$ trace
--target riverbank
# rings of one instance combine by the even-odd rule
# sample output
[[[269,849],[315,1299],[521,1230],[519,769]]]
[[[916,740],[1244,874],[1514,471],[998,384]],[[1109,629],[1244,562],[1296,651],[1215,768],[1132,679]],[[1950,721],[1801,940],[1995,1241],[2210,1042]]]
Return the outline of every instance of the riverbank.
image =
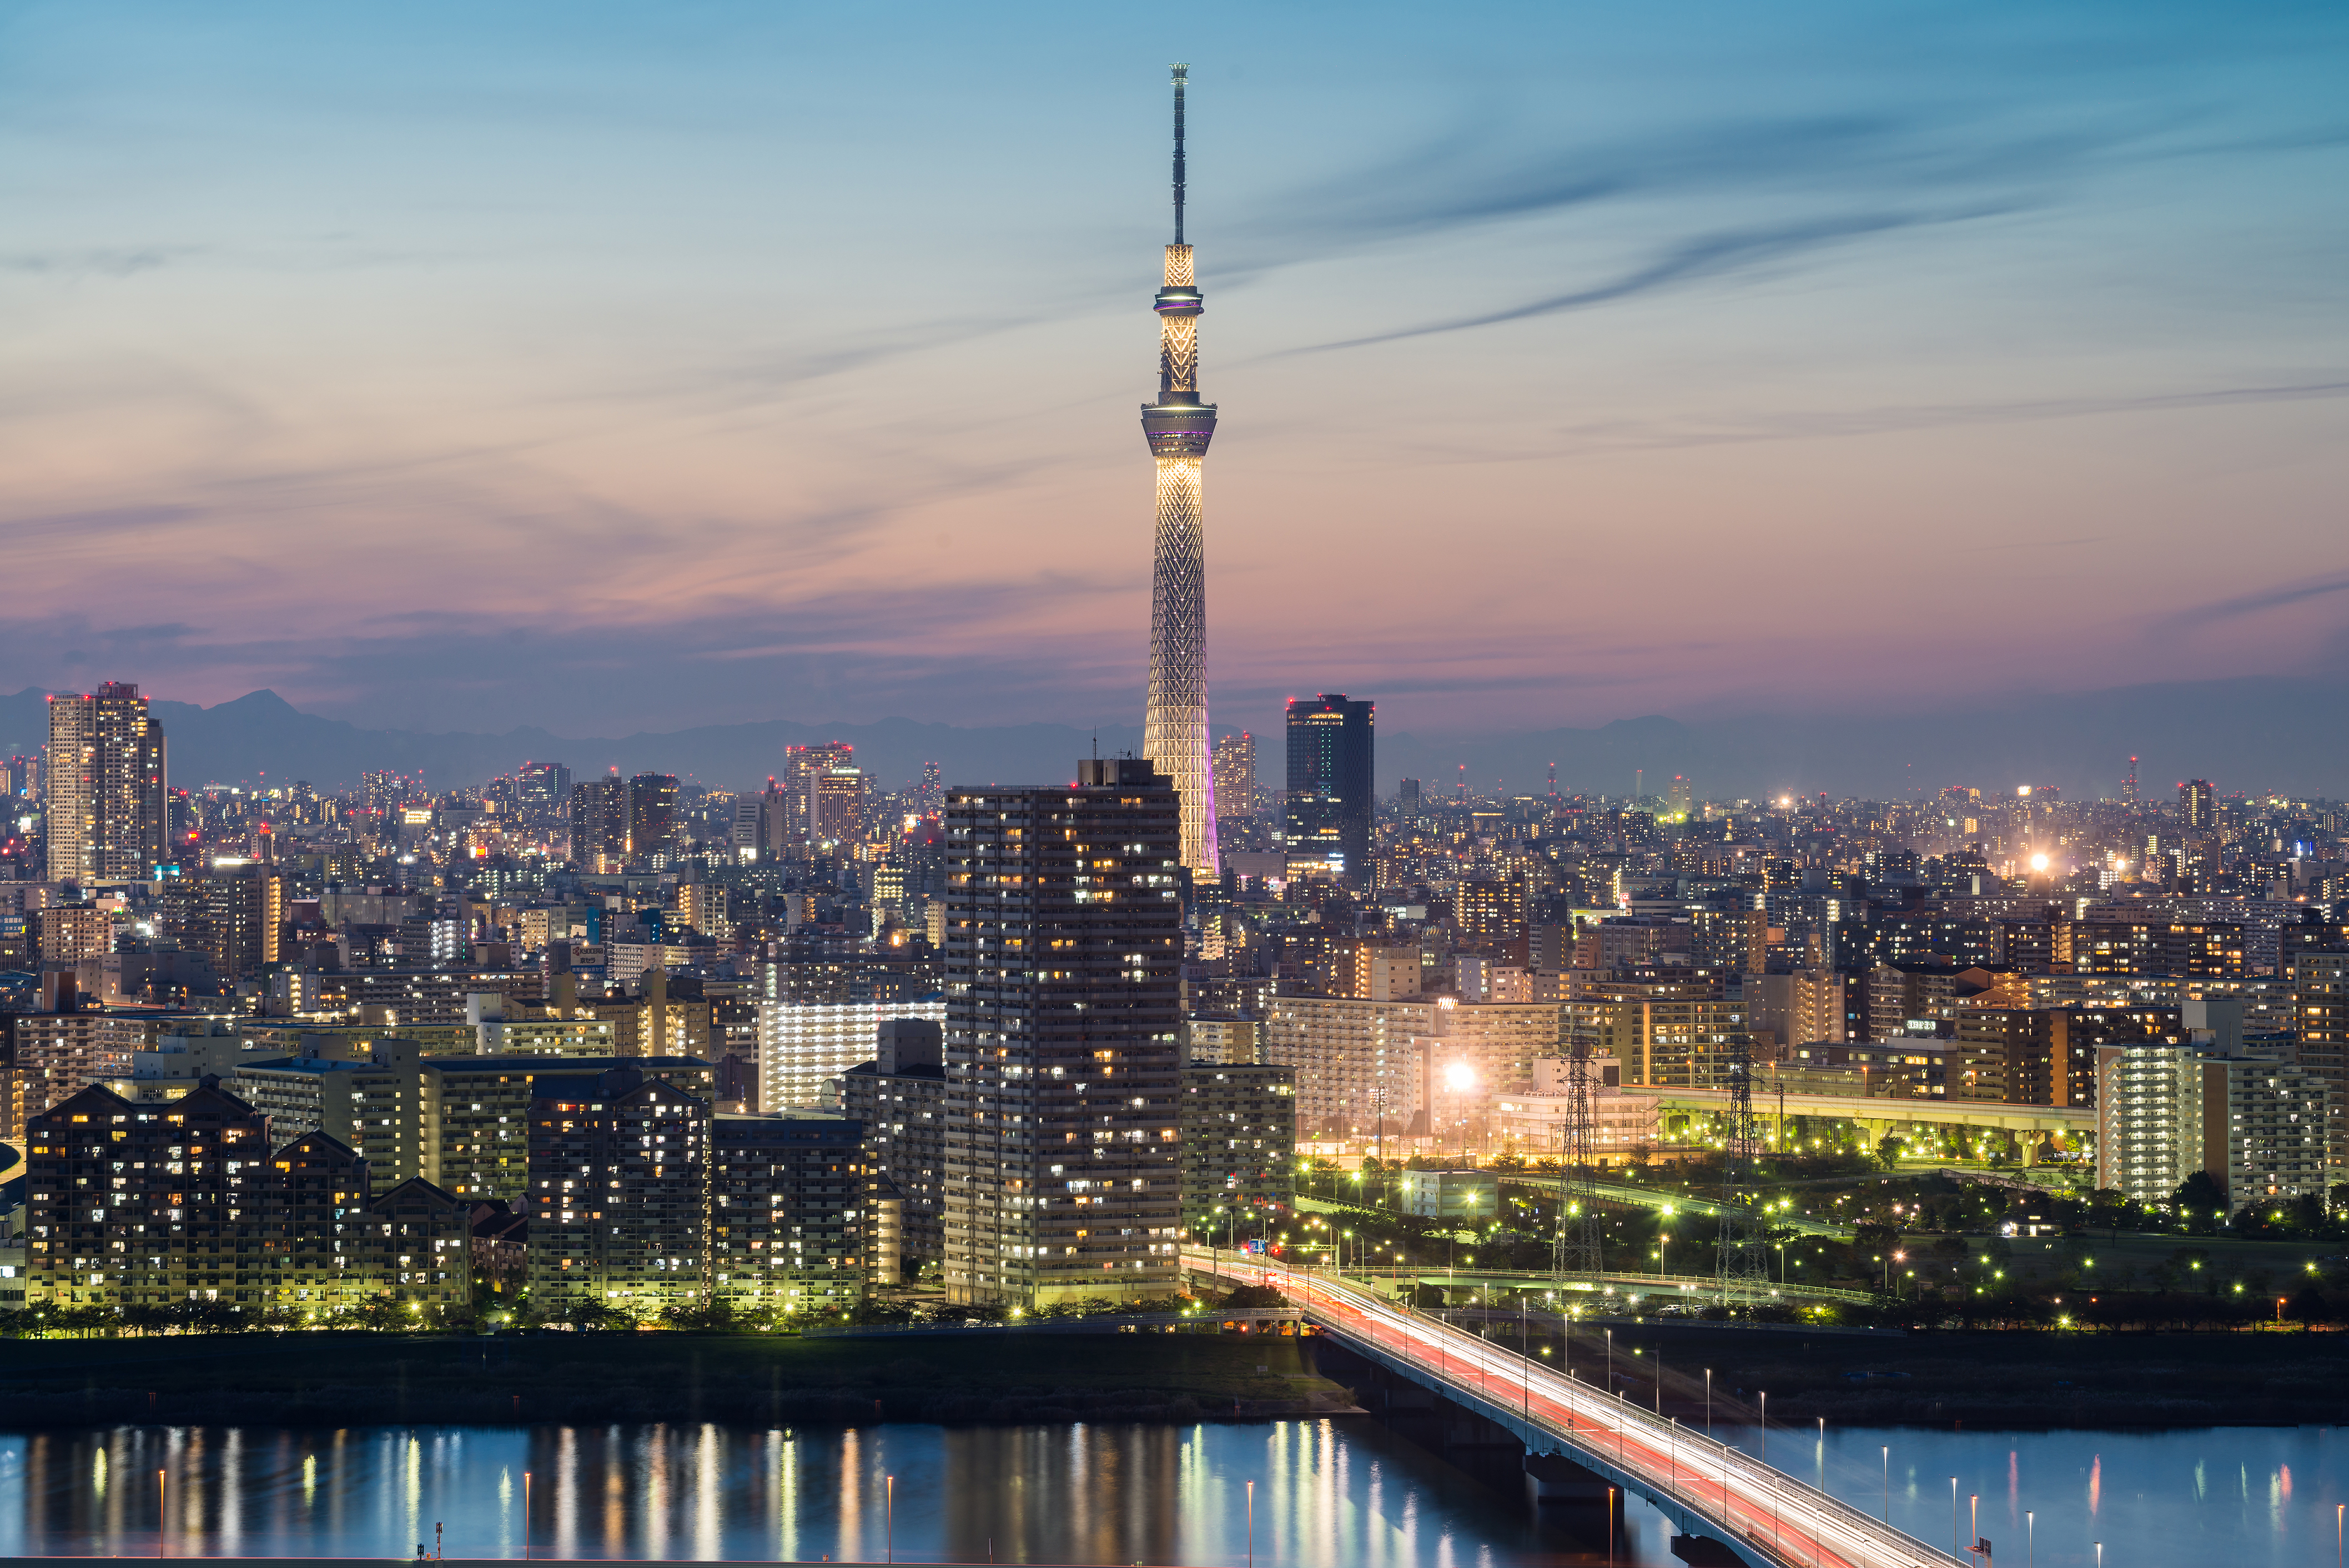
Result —
[[[1347,1390],[1316,1373],[1295,1338],[1204,1334],[1049,1335],[969,1329],[963,1334],[849,1339],[635,1334],[434,1339],[323,1334],[0,1341],[0,1426],[21,1428],[124,1422],[304,1425],[636,1421],[847,1424],[868,1421],[989,1422],[1260,1418],[1348,1408]]]

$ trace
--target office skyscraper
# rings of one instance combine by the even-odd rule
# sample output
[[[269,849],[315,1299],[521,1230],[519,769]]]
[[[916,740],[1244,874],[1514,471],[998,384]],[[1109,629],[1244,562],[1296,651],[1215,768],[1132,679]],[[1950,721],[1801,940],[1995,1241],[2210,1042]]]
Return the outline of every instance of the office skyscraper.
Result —
[[[948,1300],[1039,1306],[1095,1295],[1128,1299],[1166,1293],[1177,1279],[1180,1238],[1179,1034],[1182,937],[1180,804],[1171,782],[1137,759],[1081,760],[1076,786],[949,789],[947,804],[945,1272]]]
[[[92,695],[50,697],[45,825],[48,879],[80,883],[147,878],[164,858],[168,825],[166,744],[163,732],[134,683],[106,682]]]
[[[1141,410],[1143,430],[1157,467],[1151,638],[1143,751],[1178,792],[1181,806],[1181,862],[1197,875],[1213,876],[1218,866],[1205,654],[1206,623],[1202,463],[1217,422],[1216,406],[1199,401],[1197,323],[1203,306],[1183,227],[1185,196],[1184,100],[1187,66],[1173,67],[1174,132],[1174,236],[1164,254],[1164,285],[1154,302],[1163,327],[1159,400]]]
[[[863,836],[866,810],[867,788],[865,776],[860,769],[843,764],[812,775],[810,781],[809,836],[817,845],[850,844]]]
[[[854,747],[850,743],[835,742],[809,746],[787,747],[783,785],[792,803],[792,842],[802,845],[820,836],[816,830],[816,780],[832,770],[854,768]]]
[[[516,801],[522,819],[533,828],[550,833],[561,819],[570,792],[572,780],[570,768],[559,763],[526,763],[516,781]]]
[[[629,851],[632,859],[642,861],[656,854],[675,854],[679,847],[679,827],[677,813],[678,781],[675,776],[647,773],[636,775],[629,781],[627,799]]]
[[[1373,702],[1350,701],[1341,694],[1324,694],[1289,701],[1287,709],[1287,789],[1284,811],[1285,850],[1291,860],[1315,859],[1361,886],[1368,884],[1373,807]]]

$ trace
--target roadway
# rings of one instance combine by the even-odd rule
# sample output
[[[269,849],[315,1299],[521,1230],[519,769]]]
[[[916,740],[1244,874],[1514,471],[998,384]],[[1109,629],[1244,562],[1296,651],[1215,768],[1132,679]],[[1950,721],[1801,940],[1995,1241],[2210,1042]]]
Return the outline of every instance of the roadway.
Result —
[[[1669,1217],[1683,1213],[1718,1219],[1719,1201],[1658,1188],[1600,1180],[1591,1183],[1594,1197],[1602,1202],[1659,1210]],[[1852,1227],[1814,1219],[1790,1210],[1772,1210],[1758,1215],[1764,1229],[1791,1231],[1795,1234],[1847,1241],[1853,1237]],[[1403,1218],[1394,1210],[1299,1194],[1294,1202],[1301,1211],[1350,1214],[1373,1214],[1391,1219]],[[1556,1195],[1568,1179],[1554,1174],[1499,1169],[1494,1171],[1501,1186],[1523,1186]]]
[[[1593,1196],[1602,1201],[1652,1209],[1670,1216],[1683,1212],[1718,1219],[1720,1207],[1719,1201],[1644,1186],[1599,1180],[1590,1184]],[[1800,1235],[1847,1241],[1854,1235],[1851,1226],[1816,1220],[1786,1210],[1760,1212],[1756,1217],[1765,1230],[1785,1230]],[[1496,1172],[1501,1185],[1526,1186],[1556,1194],[1568,1180],[1560,1175],[1504,1171]]]
[[[1966,1568],[1960,1561],[1742,1451],[1632,1407],[1619,1394],[1613,1396],[1467,1332],[1381,1301],[1350,1282],[1199,1249],[1185,1253],[1186,1267],[1232,1282],[1278,1288],[1332,1336],[1410,1380],[1427,1386],[1513,1432],[1531,1452],[1561,1453],[1609,1482],[1648,1499],[1685,1534],[1706,1535],[1724,1543],[1752,1568]]]
[[[1903,1096],[1853,1096],[1781,1093],[1758,1080],[1752,1096],[1756,1120],[1769,1127],[1800,1118],[1830,1119],[1889,1129],[1900,1127],[1961,1127],[2020,1133],[2058,1134],[2081,1139],[2095,1136],[2097,1116],[2092,1107],[2014,1105],[2000,1102]],[[1626,1085],[1635,1092],[1657,1096],[1661,1113],[1696,1112],[1717,1116],[1730,1109],[1731,1094],[1725,1090]],[[2026,1158],[2034,1145],[2025,1142]]]

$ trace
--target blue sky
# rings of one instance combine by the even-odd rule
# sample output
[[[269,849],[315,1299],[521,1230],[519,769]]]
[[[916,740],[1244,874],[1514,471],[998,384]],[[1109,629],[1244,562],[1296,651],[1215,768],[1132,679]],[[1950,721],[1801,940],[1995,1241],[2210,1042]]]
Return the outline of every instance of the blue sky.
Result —
[[[1971,693],[2343,669],[2349,265],[2349,20],[2337,7],[1699,5],[1197,9],[553,5],[353,7],[0,4],[0,511],[14,590],[0,607],[0,686],[133,680],[207,703],[267,684],[310,710],[405,727],[617,731],[740,719],[1131,722],[1141,707],[1151,480],[1133,411],[1155,385],[1151,294],[1166,231],[1166,61],[1192,64],[1192,225],[1205,292],[1203,384],[1224,415],[1208,472],[1211,670],[1219,721],[1263,725],[1289,691],[1343,689],[1429,732],[1769,710],[1894,710]]]

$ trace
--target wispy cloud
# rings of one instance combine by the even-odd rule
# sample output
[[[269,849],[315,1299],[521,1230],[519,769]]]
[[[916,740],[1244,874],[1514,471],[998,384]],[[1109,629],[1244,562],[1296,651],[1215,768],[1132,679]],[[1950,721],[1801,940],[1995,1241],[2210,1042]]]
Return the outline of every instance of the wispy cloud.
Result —
[[[1956,426],[1993,424],[2268,403],[2332,400],[2349,397],[2349,379],[2321,380],[2127,395],[1988,400],[1971,403],[1889,405],[1872,409],[1797,410],[1713,422],[1695,418],[1667,424],[1587,423],[1560,430],[1563,445],[1546,445],[1522,453],[1528,458],[1548,459],[1564,451],[1666,450],[1751,442],[1841,437]]]
[[[2303,602],[2349,592],[2349,571],[2283,584],[2248,594],[2217,600],[2176,612],[2163,619],[2161,629],[2174,633],[2254,615]]]
[[[1875,213],[1816,219],[1767,228],[1709,234],[1677,244],[1650,261],[1604,282],[1499,310],[1288,350],[1290,354],[1319,353],[1469,329],[1589,307],[1868,235],[1932,223],[1957,221],[1956,215],[1938,217],[1906,213]],[[1965,217],[1983,216],[1983,212],[1962,213]]]
[[[198,247],[158,244],[154,245],[0,253],[0,271],[48,275],[122,277],[161,268],[195,253]]]

